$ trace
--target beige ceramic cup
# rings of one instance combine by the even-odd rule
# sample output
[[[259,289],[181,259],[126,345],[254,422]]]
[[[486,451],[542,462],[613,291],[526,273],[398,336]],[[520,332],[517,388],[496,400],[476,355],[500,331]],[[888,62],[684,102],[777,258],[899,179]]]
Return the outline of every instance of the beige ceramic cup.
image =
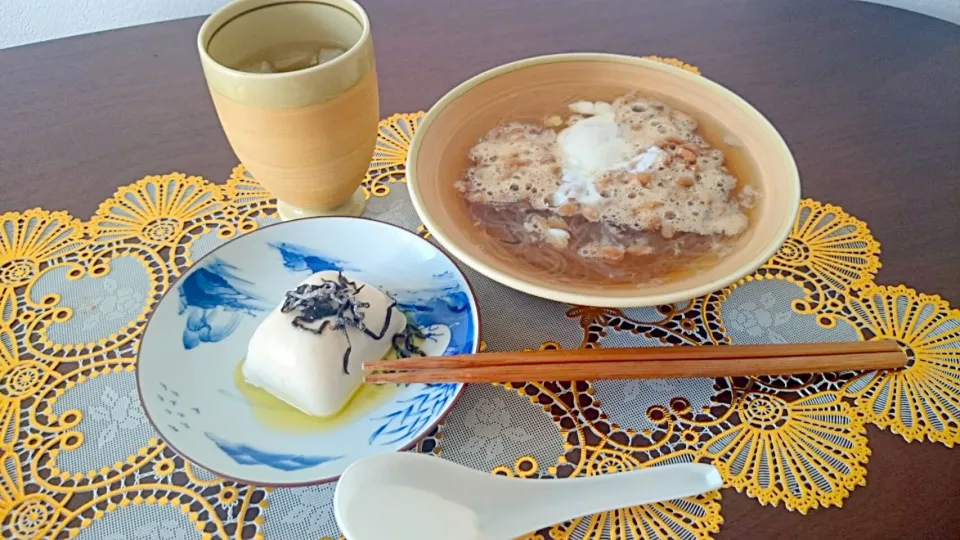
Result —
[[[201,27],[197,41],[203,69],[219,117],[228,140],[242,163],[278,200],[278,208],[283,219],[322,215],[360,215],[365,203],[360,187],[372,156],[378,132],[379,107],[374,52],[368,16],[353,0],[235,0],[210,16]],[[236,68],[263,50],[298,43],[319,41],[339,44],[347,52],[332,61],[301,70],[282,73],[249,73]]]

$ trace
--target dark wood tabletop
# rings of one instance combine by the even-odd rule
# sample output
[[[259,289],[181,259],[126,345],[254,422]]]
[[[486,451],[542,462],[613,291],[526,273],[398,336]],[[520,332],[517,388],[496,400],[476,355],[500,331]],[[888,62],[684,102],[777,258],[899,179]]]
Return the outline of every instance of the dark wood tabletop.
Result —
[[[960,27],[913,13],[865,3],[834,0],[672,0],[666,3],[624,0],[364,0],[374,25],[383,115],[426,109],[453,85],[482,70],[518,58],[553,52],[595,51],[679,57],[751,102],[778,127],[793,151],[800,168],[804,196],[839,205],[867,222],[884,249],[878,283],[906,285],[960,303]],[[202,77],[194,40],[202,19],[189,19],[41,43],[0,51],[0,212],[30,208],[65,209],[84,220],[118,187],[148,175],[177,171],[224,180],[237,162],[221,130]],[[722,539],[897,538],[960,539],[960,453],[935,443],[905,443],[900,437],[871,427],[868,486],[857,488],[841,509],[813,510],[806,516],[762,505],[729,489],[724,493]]]

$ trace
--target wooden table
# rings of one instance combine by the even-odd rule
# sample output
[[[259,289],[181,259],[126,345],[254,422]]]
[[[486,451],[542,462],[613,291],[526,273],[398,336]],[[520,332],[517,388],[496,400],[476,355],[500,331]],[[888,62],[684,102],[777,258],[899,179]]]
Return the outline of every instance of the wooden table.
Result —
[[[960,302],[960,27],[900,10],[863,3],[820,0],[672,0],[666,3],[631,0],[364,0],[373,21],[380,74],[382,115],[426,109],[450,87],[478,71],[525,56],[564,51],[594,51],[675,56],[700,67],[705,75],[729,87],[759,108],[780,130],[794,152],[801,171],[804,196],[840,205],[869,224],[884,250],[878,283],[901,283]],[[65,209],[84,219],[117,187],[147,175],[176,170],[220,181],[237,162],[219,127],[201,75],[194,38],[202,19],[189,19],[61,40],[0,51],[0,210]],[[855,490],[842,509],[816,510],[805,516],[778,508],[765,508],[743,495],[724,493],[723,510],[726,522],[717,538],[958,538],[960,532],[960,454],[936,443],[905,443],[900,437],[870,427],[869,485]]]

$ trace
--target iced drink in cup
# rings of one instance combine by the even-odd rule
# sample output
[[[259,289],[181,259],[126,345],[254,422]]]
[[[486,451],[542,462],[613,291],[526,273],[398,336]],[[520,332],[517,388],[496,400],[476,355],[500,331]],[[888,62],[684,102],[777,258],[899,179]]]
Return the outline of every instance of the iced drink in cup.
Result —
[[[220,121],[231,145],[242,163],[278,200],[278,209],[283,219],[323,215],[360,215],[365,203],[360,186],[375,148],[379,115],[378,89],[370,25],[365,11],[353,0],[234,0],[210,16],[200,29],[198,44],[202,65]]]

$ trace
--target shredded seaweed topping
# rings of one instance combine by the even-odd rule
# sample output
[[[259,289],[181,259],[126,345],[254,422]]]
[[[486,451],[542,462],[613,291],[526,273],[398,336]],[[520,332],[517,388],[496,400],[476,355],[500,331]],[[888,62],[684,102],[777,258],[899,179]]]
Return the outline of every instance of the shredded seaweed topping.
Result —
[[[365,322],[365,310],[370,307],[370,303],[358,301],[357,296],[364,286],[345,278],[341,271],[336,280],[324,280],[319,284],[302,284],[292,291],[288,291],[281,309],[283,313],[297,312],[291,323],[297,328],[320,335],[328,329],[344,332],[348,345],[343,357],[343,372],[348,375],[349,360],[352,348],[346,328],[353,328],[376,340],[382,340],[390,326],[396,301],[392,302],[388,307],[383,326],[379,332],[370,331]],[[409,333],[409,323],[408,330],[393,337],[393,345],[397,347],[397,337]],[[323,319],[319,326],[312,324]],[[406,337],[402,344],[407,345]],[[413,350],[408,347],[403,350]]]

